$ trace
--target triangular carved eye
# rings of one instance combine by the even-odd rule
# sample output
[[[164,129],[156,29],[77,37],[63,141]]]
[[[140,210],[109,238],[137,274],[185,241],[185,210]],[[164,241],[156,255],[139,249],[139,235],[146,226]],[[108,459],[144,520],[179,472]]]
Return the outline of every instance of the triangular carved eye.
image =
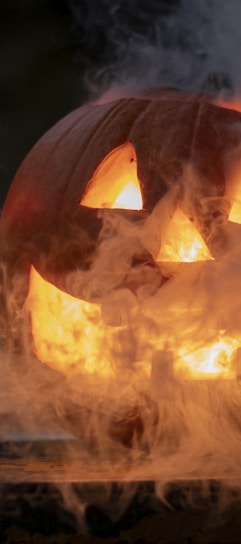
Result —
[[[99,208],[107,207],[108,208],[119,208],[136,210],[140,210],[143,206],[140,185],[137,175],[137,163],[136,154],[134,148],[130,142],[126,142],[113,150],[106,156],[98,167],[88,184],[86,192],[82,198],[80,204],[88,207]]]
[[[193,224],[183,212],[178,208],[174,213],[170,221],[167,226],[166,230],[163,234],[161,248],[157,260],[172,262],[191,262],[208,260],[212,258],[207,246]]]

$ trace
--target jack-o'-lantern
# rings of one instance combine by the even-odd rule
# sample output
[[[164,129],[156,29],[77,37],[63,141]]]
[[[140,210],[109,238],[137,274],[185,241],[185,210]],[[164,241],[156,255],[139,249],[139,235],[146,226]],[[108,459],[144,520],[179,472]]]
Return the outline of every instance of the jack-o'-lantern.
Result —
[[[132,442],[134,434],[143,434],[142,408],[146,417],[154,424],[158,417],[155,405],[146,394],[148,383],[155,375],[160,353],[166,354],[160,367],[178,379],[231,378],[236,376],[235,353],[239,350],[240,337],[230,335],[226,324],[204,321],[208,334],[204,335],[202,322],[192,330],[192,323],[202,315],[203,298],[198,296],[198,281],[205,283],[208,274],[219,274],[219,263],[238,243],[241,216],[238,204],[234,207],[238,189],[241,165],[241,114],[209,103],[205,97],[188,95],[173,91],[157,90],[103,104],[88,104],[71,113],[56,125],[38,142],[22,164],[11,186],[1,217],[1,241],[10,285],[15,273],[24,278],[17,302],[19,308],[22,304],[30,315],[33,350],[38,360],[68,377],[78,376],[89,396],[102,398],[100,413],[108,412],[108,403],[121,391],[113,417],[105,420],[110,434],[128,444]],[[145,383],[143,395],[139,397],[139,408],[123,407],[127,382],[138,389],[136,384]],[[174,366],[168,355],[176,344]],[[190,282],[191,290],[185,302],[185,288]],[[154,314],[159,316],[154,325],[150,326]],[[9,318],[17,311],[15,305]],[[194,291],[198,297],[192,301]]]

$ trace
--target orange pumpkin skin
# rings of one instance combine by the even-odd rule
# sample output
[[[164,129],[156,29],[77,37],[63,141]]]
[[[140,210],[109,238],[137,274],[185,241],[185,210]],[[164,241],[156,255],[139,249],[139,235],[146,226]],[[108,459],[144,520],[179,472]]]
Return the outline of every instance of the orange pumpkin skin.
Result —
[[[80,206],[80,200],[88,190],[89,182],[103,159],[114,149],[128,141],[132,143],[137,159],[137,171],[143,195],[144,211],[112,210],[111,213],[122,214],[132,220],[141,220],[151,213],[155,206],[167,192],[173,190],[174,206],[178,205],[194,222],[208,244],[211,245],[213,224],[218,221],[221,240],[224,244],[221,218],[227,219],[231,200],[230,174],[240,159],[241,125],[241,115],[234,111],[221,108],[209,103],[205,97],[189,95],[162,89],[101,105],[89,104],[71,113],[46,133],[30,152],[19,169],[11,185],[1,217],[1,243],[9,283],[17,268],[23,273],[22,302],[26,295],[28,287],[28,271],[30,264],[34,263],[44,276],[49,277],[57,284],[56,269],[64,273],[74,267],[89,267],[94,258],[98,235],[103,225],[97,209]],[[143,418],[150,414],[150,425],[156,426],[158,418],[155,405],[148,399],[143,409],[143,400],[129,413],[124,412],[121,416],[109,418],[109,434],[126,445],[131,445],[134,434],[142,436]],[[72,415],[76,410],[67,398],[65,414],[60,420],[75,431],[76,424]],[[83,233],[81,246],[71,248],[71,242],[63,252],[64,239],[70,242],[72,229],[77,229]],[[189,184],[189,180],[185,175],[189,165],[194,172],[195,184]],[[42,255],[47,258],[47,265],[43,269]],[[55,243],[53,252],[52,240],[54,236]]]
[[[237,151],[236,162],[239,158],[241,115],[234,111],[221,108],[207,102],[206,97],[189,95],[161,89],[132,98],[126,98],[101,105],[90,104],[73,111],[46,133],[30,152],[20,167],[11,185],[1,216],[1,235],[3,248],[12,254],[22,256],[25,248],[26,253],[38,253],[41,246],[46,249],[51,233],[64,232],[69,222],[75,223],[89,235],[90,245],[81,252],[80,247],[79,265],[83,266],[84,255],[93,251],[98,233],[101,227],[101,221],[97,216],[97,210],[80,206],[79,201],[88,188],[88,183],[100,163],[109,152],[127,141],[131,141],[137,155],[137,172],[143,195],[144,209],[149,213],[168,190],[175,186],[175,199],[185,212],[193,221],[206,240],[209,239],[213,220],[220,214],[228,215],[228,207],[219,209],[221,197],[227,196],[229,191],[228,182],[231,156]],[[190,164],[196,175],[197,182],[194,187],[185,180],[185,167]],[[211,209],[202,204],[210,196],[213,202]],[[130,215],[134,218],[140,216],[139,212]]]

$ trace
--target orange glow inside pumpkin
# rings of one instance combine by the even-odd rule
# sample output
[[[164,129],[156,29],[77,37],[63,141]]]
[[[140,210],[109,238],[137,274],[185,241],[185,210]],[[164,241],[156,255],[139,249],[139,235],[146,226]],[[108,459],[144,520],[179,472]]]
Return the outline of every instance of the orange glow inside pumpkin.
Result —
[[[112,377],[114,373],[111,361],[111,344],[115,341],[114,328],[104,323],[100,305],[87,302],[76,298],[62,291],[47,281],[31,265],[29,292],[26,305],[30,312],[34,349],[39,360],[53,368],[65,374],[76,372],[88,374],[95,374],[101,377]],[[88,191],[80,203],[91,207],[102,207],[136,209],[142,209],[142,197],[136,169],[136,159],[132,145],[128,143],[110,153],[96,171],[89,185]],[[238,344],[220,333],[219,338],[215,342],[205,344],[205,338],[201,349],[191,337],[189,344],[180,345],[174,354],[174,371],[177,377],[191,379],[231,379],[235,377],[233,361]],[[181,210],[176,210],[167,228],[157,260],[177,263],[212,260],[212,258],[206,245],[193,225]],[[241,223],[241,203],[237,211],[235,204],[230,213],[230,220],[235,220]],[[144,373],[149,377],[151,372],[151,363],[147,360],[144,364]]]
[[[240,168],[237,174],[238,180],[236,189],[235,193],[235,198],[233,203],[228,217],[229,221],[234,223],[241,224],[241,189],[240,172]],[[219,99],[216,101],[217,105],[218,105],[227,109],[231,109],[241,113],[241,101],[237,96],[232,99],[228,100]]]
[[[72,296],[62,291],[47,281],[31,265],[30,276],[29,293],[26,304],[31,314],[31,325],[35,352],[40,361],[65,374],[76,371],[103,376],[112,376],[110,357],[104,352],[104,341],[107,333],[110,341],[111,331],[103,322],[100,305],[86,302]],[[142,208],[142,196],[136,170],[136,158],[134,150],[131,144],[127,143],[112,151],[104,160],[96,172],[89,185],[89,190],[81,201],[82,205],[93,207],[101,207],[118,208],[138,210]]]
[[[43,279],[33,266],[31,265],[29,294],[27,301],[27,307],[31,313],[31,321],[35,352],[40,361],[65,374],[78,370],[88,374],[98,373],[99,376],[110,376],[112,372],[110,362],[103,352],[103,342],[106,329],[101,318],[101,310],[99,305],[80,300],[62,291],[47,281]]]
[[[180,209],[177,209],[174,213],[171,221],[169,222],[165,238],[163,241],[157,260],[172,262],[186,262],[205,261],[211,259],[211,255],[204,241],[201,236],[197,231],[192,223]]]
[[[143,207],[140,185],[137,175],[137,161],[135,151],[131,143],[127,142],[110,152],[101,163],[95,172],[87,187],[87,190],[81,200],[81,204],[90,207],[101,208],[101,207],[139,210]]]
[[[230,338],[222,338],[202,348],[196,350],[192,342],[190,342],[190,346],[185,346],[185,349],[181,349],[175,367],[176,375],[186,379],[235,379],[236,375],[236,371],[234,362],[236,349],[237,349],[237,342],[230,339]]]
[[[231,208],[229,215],[229,221],[239,224],[241,224],[241,187],[239,187],[236,194],[235,199]]]

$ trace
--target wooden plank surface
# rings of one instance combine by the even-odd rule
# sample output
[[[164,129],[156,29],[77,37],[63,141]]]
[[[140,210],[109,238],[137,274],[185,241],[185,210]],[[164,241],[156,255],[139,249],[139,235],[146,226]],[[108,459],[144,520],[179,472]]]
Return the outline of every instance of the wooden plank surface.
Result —
[[[60,440],[10,441],[0,442],[0,542],[28,544],[63,544],[97,544],[102,543],[115,544],[121,542],[129,544],[172,544],[214,544],[240,544],[241,526],[241,497],[233,492],[227,480],[226,503],[222,503],[223,482],[212,479],[201,481],[197,479],[172,482],[166,487],[163,497],[159,497],[157,482],[148,478],[144,481],[130,481],[131,467],[120,467],[115,460],[98,462],[93,454],[88,460],[84,458],[80,441],[58,439]],[[126,496],[124,507],[122,499]]]
[[[120,468],[117,463],[108,461],[99,461],[92,455],[88,460],[82,452],[84,447],[78,440],[36,440],[34,441],[10,441],[0,443],[0,483],[44,482],[86,482],[113,481],[125,479],[125,467]]]
[[[19,440],[0,442],[0,483],[44,482],[45,483],[63,482],[75,483],[120,482],[167,481],[166,474],[161,471],[161,465],[156,470],[148,460],[135,464],[127,454],[125,460],[114,456],[105,459],[92,452],[88,455],[81,442],[77,440],[51,439],[53,440],[43,440],[23,441]],[[196,475],[175,473],[174,467],[170,481],[184,481],[213,480],[224,481],[232,486],[232,481],[237,486],[239,481],[241,486],[241,474],[237,472],[228,475],[223,473],[203,473],[201,478]]]

